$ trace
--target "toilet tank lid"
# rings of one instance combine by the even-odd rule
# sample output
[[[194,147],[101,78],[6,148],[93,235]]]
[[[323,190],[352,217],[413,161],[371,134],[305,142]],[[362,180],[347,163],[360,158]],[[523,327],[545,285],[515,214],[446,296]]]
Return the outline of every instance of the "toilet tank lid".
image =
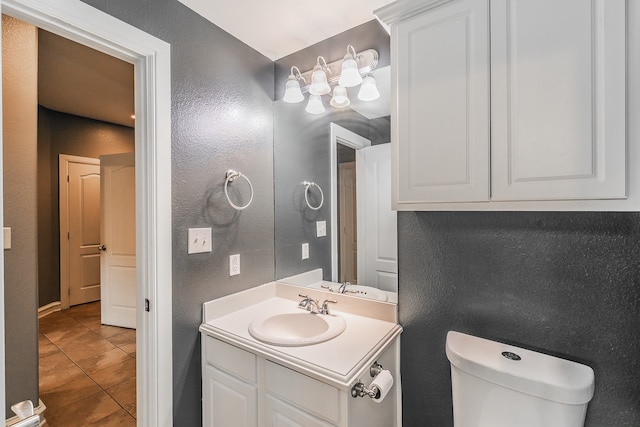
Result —
[[[446,354],[452,365],[470,374],[496,384],[531,395],[564,404],[584,404],[590,401],[594,392],[594,372],[589,366],[548,355],[452,331],[448,331],[446,343]]]

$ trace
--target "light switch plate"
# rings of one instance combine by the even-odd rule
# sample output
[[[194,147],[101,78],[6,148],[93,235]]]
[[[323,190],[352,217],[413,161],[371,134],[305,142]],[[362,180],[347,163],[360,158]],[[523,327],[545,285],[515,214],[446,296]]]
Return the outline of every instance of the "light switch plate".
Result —
[[[11,249],[11,228],[9,227],[3,227],[3,241],[4,249]]]
[[[302,259],[308,259],[309,257],[309,243],[303,243],[302,246]]]
[[[325,237],[326,235],[326,221],[318,221],[316,222],[317,232],[317,237]]]
[[[230,276],[240,275],[240,254],[235,254],[230,256],[229,260]]]
[[[211,252],[212,250],[211,234],[212,230],[211,228],[190,228],[188,231],[188,254]]]

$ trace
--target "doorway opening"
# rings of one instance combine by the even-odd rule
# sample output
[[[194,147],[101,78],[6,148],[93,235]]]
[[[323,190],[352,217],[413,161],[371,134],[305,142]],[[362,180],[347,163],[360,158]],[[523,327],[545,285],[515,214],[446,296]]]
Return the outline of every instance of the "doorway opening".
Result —
[[[133,64],[135,69],[135,103],[136,127],[135,132],[136,172],[136,299],[147,302],[135,310],[139,333],[136,340],[137,390],[137,425],[148,426],[166,425],[172,423],[171,302],[171,249],[170,140],[170,52],[169,45],[137,29],[76,0],[66,0],[54,3],[44,0],[2,0],[2,9],[4,13],[56,34],[64,35],[70,39]],[[12,391],[5,388],[4,362],[6,349],[3,344],[1,353],[0,404],[3,412],[6,394]],[[4,316],[4,301],[0,301],[3,325],[11,326],[11,319]],[[0,285],[4,290],[3,275]],[[0,273],[4,273],[4,261]],[[4,337],[2,326],[0,339]]]

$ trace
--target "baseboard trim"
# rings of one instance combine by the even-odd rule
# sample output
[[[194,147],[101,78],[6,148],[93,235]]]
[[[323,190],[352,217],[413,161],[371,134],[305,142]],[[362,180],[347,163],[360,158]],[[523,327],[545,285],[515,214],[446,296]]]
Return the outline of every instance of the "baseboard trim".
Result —
[[[34,408],[34,414],[40,415],[40,426],[46,426],[47,424],[44,415],[45,410],[47,409],[44,403],[39,399],[38,400],[39,405]],[[5,421],[5,427],[9,427],[19,422],[20,419],[17,415],[10,418]]]
[[[39,319],[58,311],[61,311],[61,303],[60,301],[56,301],[48,304],[38,309],[38,317]]]

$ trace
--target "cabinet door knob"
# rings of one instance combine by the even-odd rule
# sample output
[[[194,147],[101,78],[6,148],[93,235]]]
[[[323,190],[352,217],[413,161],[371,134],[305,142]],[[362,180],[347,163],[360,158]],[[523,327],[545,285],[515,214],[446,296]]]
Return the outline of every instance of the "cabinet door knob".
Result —
[[[98,250],[101,252],[106,252],[107,249],[105,245],[100,245],[99,247],[98,245]]]

